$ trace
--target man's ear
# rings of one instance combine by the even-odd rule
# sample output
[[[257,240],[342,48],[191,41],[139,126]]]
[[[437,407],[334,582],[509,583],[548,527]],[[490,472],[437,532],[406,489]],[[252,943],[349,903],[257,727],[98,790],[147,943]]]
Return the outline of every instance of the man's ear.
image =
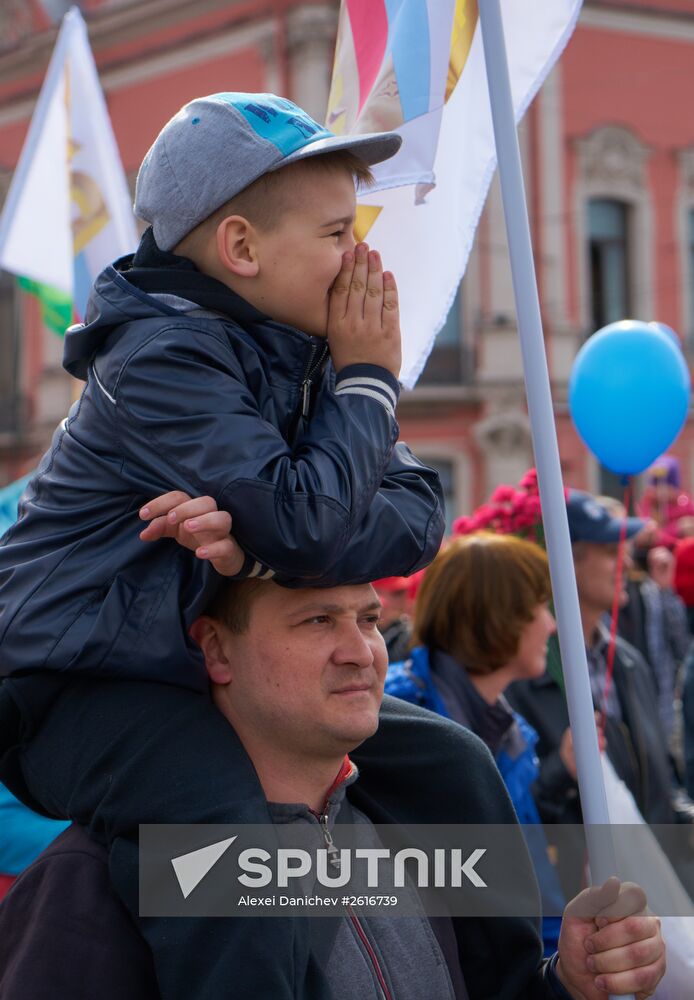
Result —
[[[205,615],[200,617],[194,621],[189,631],[190,636],[201,648],[205,661],[206,669],[210,680],[214,683],[222,685],[228,684],[232,679],[232,670],[231,663],[224,651],[221,635],[222,625],[217,620]]]
[[[219,260],[223,267],[231,273],[243,277],[255,277],[259,271],[259,265],[256,247],[256,232],[252,225],[242,216],[232,215],[224,219],[219,225],[216,232],[217,252]]]

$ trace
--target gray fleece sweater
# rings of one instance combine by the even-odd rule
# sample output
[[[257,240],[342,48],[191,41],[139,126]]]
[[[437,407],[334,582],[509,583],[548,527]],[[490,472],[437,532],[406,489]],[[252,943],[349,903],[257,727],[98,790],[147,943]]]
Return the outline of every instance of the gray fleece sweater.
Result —
[[[421,1000],[424,996],[438,1000],[469,1000],[459,964],[451,922],[440,918],[429,920],[417,902],[418,916],[373,915],[351,906],[346,907],[337,927],[325,928],[325,943],[322,949],[320,930],[331,918],[317,917],[319,949],[333,1000]],[[274,824],[308,824],[316,826],[316,837],[323,840],[327,829],[332,843],[333,832],[336,849],[340,847],[339,826],[346,823],[373,825],[370,820],[346,799],[346,789],[359,778],[356,766],[352,763],[352,770],[329,796],[325,804],[323,815],[319,816],[305,805],[268,803]],[[309,896],[313,889],[313,875],[301,890]],[[377,836],[375,828],[372,835],[376,845]],[[386,888],[379,886],[379,892],[387,892]],[[339,814],[340,825],[334,828]],[[417,898],[412,891],[412,903]],[[439,939],[445,948],[445,958]]]

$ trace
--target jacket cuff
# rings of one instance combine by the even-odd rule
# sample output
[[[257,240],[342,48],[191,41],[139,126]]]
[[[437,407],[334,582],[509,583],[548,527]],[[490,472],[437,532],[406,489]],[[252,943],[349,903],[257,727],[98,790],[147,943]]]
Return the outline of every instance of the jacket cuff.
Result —
[[[555,952],[545,965],[544,972],[545,983],[548,988],[547,993],[548,997],[552,1000],[574,1000],[571,993],[566,989],[560,980],[555,970],[559,957],[558,952]]]
[[[400,385],[396,377],[388,370],[380,366],[369,364],[355,364],[344,367],[335,378],[335,395],[352,394],[366,396],[376,399],[394,418],[400,390]]]
[[[265,580],[272,579],[275,575],[275,571],[255,559],[246,553],[244,563],[240,571],[235,575],[234,579],[246,579],[255,578]]]

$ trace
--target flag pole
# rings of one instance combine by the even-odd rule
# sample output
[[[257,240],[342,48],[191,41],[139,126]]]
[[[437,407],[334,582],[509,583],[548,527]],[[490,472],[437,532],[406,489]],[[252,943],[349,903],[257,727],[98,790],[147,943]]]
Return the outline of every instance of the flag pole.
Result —
[[[616,857],[611,836],[594,713],[576,585],[554,417],[518,140],[517,136],[499,0],[480,0],[479,13],[510,257],[528,407],[538,479],[570,719],[592,876],[598,884],[617,872]]]

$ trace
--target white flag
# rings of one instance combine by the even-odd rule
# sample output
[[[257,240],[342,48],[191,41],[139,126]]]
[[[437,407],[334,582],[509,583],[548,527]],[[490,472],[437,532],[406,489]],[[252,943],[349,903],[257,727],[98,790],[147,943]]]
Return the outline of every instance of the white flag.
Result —
[[[409,388],[415,384],[448,313],[467,263],[475,232],[496,164],[496,158],[477,0],[342,0],[327,126],[337,133],[397,130],[404,138],[398,155],[375,168],[376,187],[360,197],[355,235],[381,251],[385,267],[395,273],[400,291],[403,338],[402,383]],[[582,0],[501,0],[515,114],[520,119],[570,37],[580,10]]]
[[[65,16],[0,220],[0,266],[24,279],[23,286],[38,294],[47,309],[61,300],[82,319],[90,286],[100,270],[115,258],[136,249],[137,232],[130,196],[90,47],[85,22],[75,7]],[[45,313],[48,325],[54,325]]]

